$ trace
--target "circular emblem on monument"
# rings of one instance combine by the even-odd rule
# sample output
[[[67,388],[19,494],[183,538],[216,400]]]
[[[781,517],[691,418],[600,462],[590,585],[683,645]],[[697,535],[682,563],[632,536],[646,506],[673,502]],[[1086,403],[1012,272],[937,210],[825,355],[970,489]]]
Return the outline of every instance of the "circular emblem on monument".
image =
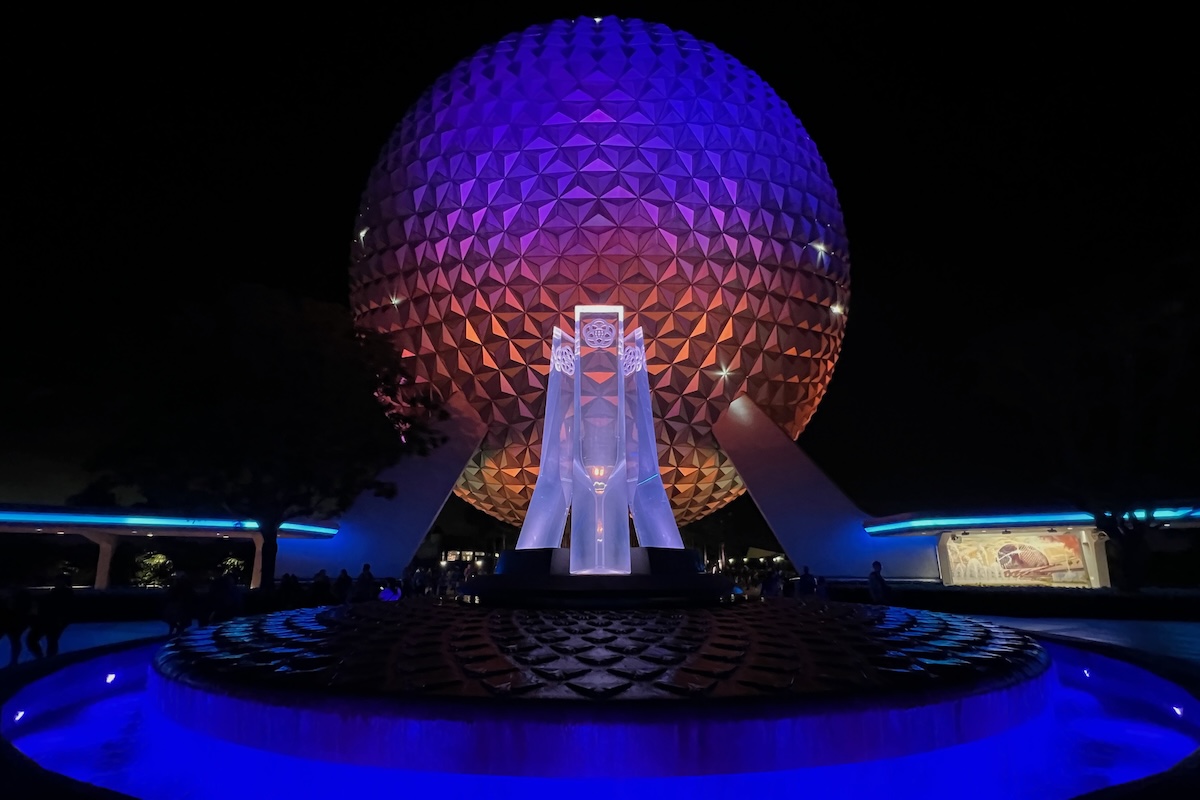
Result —
[[[586,323],[583,327],[583,338],[586,345],[595,348],[604,348],[611,347],[616,337],[616,327],[604,319],[595,319]]]
[[[644,351],[641,347],[635,346],[630,346],[624,349],[622,360],[623,375],[627,376],[644,368],[645,364],[645,358]]]
[[[575,371],[575,359],[574,348],[568,345],[562,345],[554,350],[552,357],[552,366],[556,371],[560,371],[572,377]]]

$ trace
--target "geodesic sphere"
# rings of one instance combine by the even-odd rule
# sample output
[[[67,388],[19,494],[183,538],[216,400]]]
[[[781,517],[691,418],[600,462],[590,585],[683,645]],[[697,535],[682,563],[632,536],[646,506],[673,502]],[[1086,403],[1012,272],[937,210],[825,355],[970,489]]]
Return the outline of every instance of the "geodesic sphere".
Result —
[[[753,72],[712,45],[656,24],[608,17],[538,25],[485,47],[437,80],[405,114],[369,177],[352,246],[351,301],[358,322],[392,335],[399,356],[415,377],[446,397],[461,391],[489,426],[484,442],[458,481],[455,493],[501,520],[520,525],[537,479],[552,327],[572,331],[575,304],[623,304],[629,327],[643,326],[664,483],[680,524],[702,517],[742,493],[744,484],[712,435],[711,426],[734,397],[748,393],[793,439],[805,427],[827,387],[841,344],[849,286],[848,247],[836,192],[816,148],[788,106]]]

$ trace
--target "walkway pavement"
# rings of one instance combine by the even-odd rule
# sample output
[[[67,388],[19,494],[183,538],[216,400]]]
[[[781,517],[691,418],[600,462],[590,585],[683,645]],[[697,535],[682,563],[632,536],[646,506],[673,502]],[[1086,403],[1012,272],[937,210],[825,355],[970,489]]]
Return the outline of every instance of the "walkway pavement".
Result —
[[[164,635],[168,633],[166,622],[151,621],[75,623],[69,626],[64,632],[60,640],[60,654],[119,642]],[[7,637],[0,636],[0,668],[8,666],[11,655],[10,645]],[[25,663],[34,659],[22,642],[22,651],[19,663]]]
[[[1187,662],[1200,668],[1200,622],[1045,618],[1028,618],[970,615],[977,618],[1036,634],[1047,633],[1129,648],[1146,654],[1169,657]]]

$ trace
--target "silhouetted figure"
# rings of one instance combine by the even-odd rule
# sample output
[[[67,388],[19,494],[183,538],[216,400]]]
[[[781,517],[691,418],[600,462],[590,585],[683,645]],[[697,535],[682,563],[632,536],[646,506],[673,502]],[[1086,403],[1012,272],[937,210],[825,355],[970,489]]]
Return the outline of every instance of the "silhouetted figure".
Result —
[[[761,596],[765,598],[778,598],[782,596],[783,590],[783,579],[780,570],[773,570],[762,580],[761,591]]]
[[[210,586],[209,595],[210,621],[217,623],[228,621],[238,616],[240,609],[240,593],[235,580],[233,576],[227,574],[216,578]]]
[[[816,578],[811,574],[809,566],[806,565],[802,567],[802,573],[795,581],[798,595],[803,596],[811,596],[816,594],[817,584]]]
[[[353,578],[349,575],[347,570],[343,568],[334,582],[333,587],[333,593],[335,602],[341,604],[349,602],[353,585]]]
[[[428,573],[425,568],[421,567],[415,570],[412,577],[413,591],[414,595],[418,596],[422,596],[428,593]]]
[[[285,608],[294,608],[299,606],[303,601],[303,590],[296,575],[290,573],[286,573],[280,578],[279,593],[279,602]]]
[[[828,587],[825,576],[821,576],[816,579],[815,588],[815,595],[818,599],[829,600]]]
[[[26,640],[26,645],[36,658],[53,657],[58,654],[59,641],[62,634],[73,618],[74,592],[66,575],[60,575],[56,580],[54,587],[37,604]],[[46,641],[46,648],[43,654],[41,643],[43,637]]]
[[[333,596],[332,581],[323,568],[312,579],[310,590],[312,604],[317,606],[330,604],[333,600]]]
[[[14,666],[18,663],[22,649],[21,637],[30,626],[34,609],[33,597],[25,587],[15,586],[0,594],[0,634],[8,638],[10,645],[10,659],[9,666]]]
[[[872,565],[872,571],[868,577],[868,586],[872,602],[880,604],[886,604],[890,598],[890,588],[881,573],[882,566],[880,561],[874,561]]]
[[[365,563],[363,567],[362,571],[355,581],[352,600],[355,602],[361,602],[376,599],[378,593],[380,589],[380,585],[378,581],[371,572],[370,563]]]
[[[169,634],[174,635],[184,632],[190,625],[195,615],[197,606],[195,588],[189,576],[182,572],[176,572],[167,591],[167,596],[164,612],[164,621],[169,625]]]
[[[378,599],[382,601],[393,602],[401,599],[402,593],[398,582],[393,578],[389,578],[384,587],[378,594]]]

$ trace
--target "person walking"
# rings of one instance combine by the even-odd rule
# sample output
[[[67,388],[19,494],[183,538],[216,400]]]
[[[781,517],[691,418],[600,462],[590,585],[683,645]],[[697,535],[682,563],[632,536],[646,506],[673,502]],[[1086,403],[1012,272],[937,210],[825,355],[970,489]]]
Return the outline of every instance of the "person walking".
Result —
[[[343,568],[333,583],[333,599],[335,603],[340,604],[349,603],[354,581],[347,570]]]
[[[24,586],[14,586],[0,593],[0,635],[6,636],[10,644],[10,657],[9,666],[15,666],[19,661],[22,650],[22,636],[30,626],[34,606],[32,596]]]
[[[882,575],[882,566],[880,561],[874,561],[872,565],[872,571],[868,577],[868,586],[872,603],[885,604],[889,602],[891,593],[890,588]]]
[[[817,581],[815,577],[811,574],[809,566],[806,565],[802,567],[802,574],[796,578],[796,586],[798,595],[803,596],[813,596],[816,592]]]
[[[60,637],[73,619],[74,591],[66,574],[58,576],[53,588],[36,606],[36,611],[31,620],[29,632],[26,638],[26,645],[36,658],[53,657],[58,654]],[[46,646],[44,653],[41,645],[44,638]]]

